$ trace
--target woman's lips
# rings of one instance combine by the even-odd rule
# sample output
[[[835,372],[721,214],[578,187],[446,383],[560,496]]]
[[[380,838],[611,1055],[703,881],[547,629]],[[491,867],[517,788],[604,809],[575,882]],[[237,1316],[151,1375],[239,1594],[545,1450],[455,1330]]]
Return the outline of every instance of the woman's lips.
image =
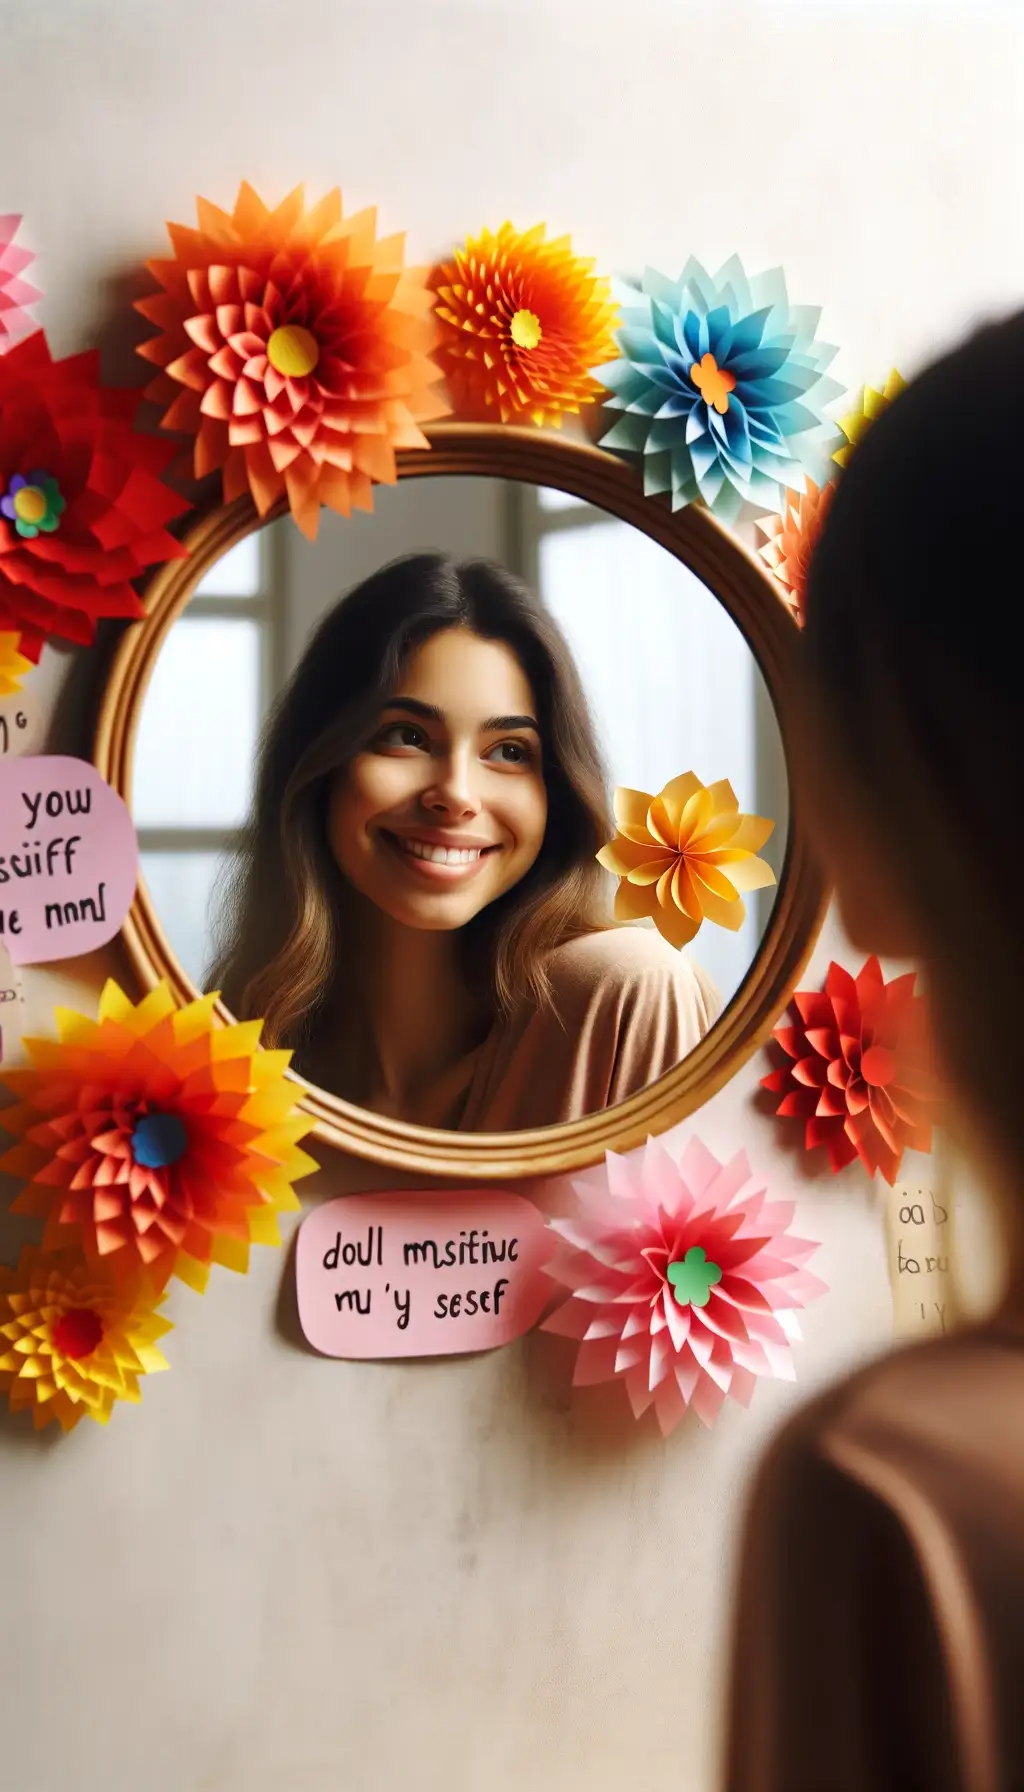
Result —
[[[477,872],[486,857],[500,848],[496,845],[463,847],[436,844],[413,838],[400,836],[387,830],[381,830],[381,838],[408,870],[431,881],[450,883],[466,880]]]

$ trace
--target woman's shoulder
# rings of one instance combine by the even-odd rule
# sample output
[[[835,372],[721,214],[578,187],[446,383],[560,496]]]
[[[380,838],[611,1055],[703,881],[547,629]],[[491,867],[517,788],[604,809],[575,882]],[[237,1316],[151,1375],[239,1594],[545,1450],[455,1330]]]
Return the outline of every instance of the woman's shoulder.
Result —
[[[655,929],[625,924],[586,934],[563,943],[551,952],[547,965],[557,1007],[559,995],[609,996],[618,999],[625,995],[689,998],[708,1010],[709,1019],[720,1011],[721,1002],[713,982],[694,959],[670,946]]]

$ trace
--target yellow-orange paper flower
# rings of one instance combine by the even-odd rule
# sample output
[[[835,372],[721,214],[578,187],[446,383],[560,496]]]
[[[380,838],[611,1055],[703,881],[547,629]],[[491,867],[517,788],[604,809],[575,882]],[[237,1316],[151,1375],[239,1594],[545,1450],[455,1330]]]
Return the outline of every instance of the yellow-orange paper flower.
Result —
[[[618,318],[608,279],[593,275],[594,261],[573,255],[569,236],[546,242],[544,224],[519,233],[507,222],[495,234],[486,229],[455,252],[455,259],[436,271],[437,313],[444,327],[441,353],[456,409],[464,416],[560,426],[563,413],[577,413],[604,390],[590,370],[618,354],[613,334]]]
[[[161,1300],[142,1279],[123,1283],[107,1266],[89,1266],[77,1251],[50,1253],[26,1246],[15,1269],[0,1266],[0,1394],[6,1394],[12,1413],[30,1408],[37,1430],[56,1420],[67,1433],[85,1416],[105,1425],[117,1401],[140,1401],[139,1376],[169,1367],[155,1344],[172,1326],[156,1312]]]
[[[164,982],[135,1006],[112,981],[101,996],[98,1021],[67,1010],[57,1010],[58,1040],[25,1039],[32,1068],[4,1070],[0,1077],[20,1099],[18,1105],[0,1111],[0,1125],[20,1142],[0,1160],[0,1169],[28,1184],[13,1204],[13,1211],[45,1218],[45,1247],[78,1244],[91,1264],[102,1263],[128,1279],[143,1271],[158,1289],[174,1274],[202,1291],[212,1261],[245,1273],[251,1242],[279,1244],[278,1213],[299,1207],[291,1183],[316,1167],[297,1144],[312,1124],[297,1108],[300,1090],[284,1076],[290,1053],[258,1050],[261,1021],[217,1026],[212,994],[179,1009]]]
[[[731,784],[724,779],[705,787],[692,771],[673,779],[656,797],[624,787],[615,791],[614,802],[617,836],[597,854],[599,862],[621,880],[616,894],[615,917],[625,922],[650,917],[669,943],[680,948],[693,939],[705,919],[735,931],[742,925],[746,910],[739,893],[769,886],[777,880],[767,863],[755,856],[775,828],[772,820],[741,814]]]
[[[0,631],[0,696],[9,695],[21,690],[21,681],[25,674],[32,669],[32,662],[20,652],[20,634],[13,631]]]
[[[783,598],[802,627],[805,617],[806,591],[811,557],[835,491],[835,482],[830,482],[822,488],[807,476],[803,494],[787,490],[785,513],[757,519],[757,526],[768,539],[758,552],[771,569],[782,589]]]
[[[430,355],[439,336],[425,270],[403,269],[404,236],[377,239],[372,208],[345,220],[337,188],[308,211],[300,185],[273,211],[243,182],[232,214],[198,199],[198,229],[168,225],[175,257],[147,263],[163,292],[137,302],[137,308],[160,332],[140,346],[139,353],[162,370],[145,394],[166,407],[162,427],[196,435],[194,465],[197,478],[221,469],[225,501],[250,490],[261,515],[285,497],[302,532],[315,539],[321,504],[348,516],[353,508],[372,509],[371,483],[396,481],[395,449],[427,446],[419,424],[446,414],[447,406],[434,387],[443,376]]]
[[[839,420],[839,426],[847,443],[834,454],[833,459],[842,467],[846,467],[856,447],[870,426],[905,389],[906,383],[898,371],[894,368],[890,373],[881,392],[867,385],[863,388],[855,409]]]

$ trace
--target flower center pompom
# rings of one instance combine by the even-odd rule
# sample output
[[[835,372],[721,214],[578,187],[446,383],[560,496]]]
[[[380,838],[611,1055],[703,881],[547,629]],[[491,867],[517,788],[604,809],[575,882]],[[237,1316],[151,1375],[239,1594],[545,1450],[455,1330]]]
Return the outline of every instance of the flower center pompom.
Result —
[[[320,347],[312,332],[300,325],[286,325],[276,328],[271,334],[267,343],[267,353],[270,363],[278,373],[287,378],[299,378],[307,376],[313,372],[320,358]]]
[[[690,1305],[702,1307],[708,1304],[712,1287],[722,1280],[722,1271],[720,1266],[706,1259],[706,1253],[701,1246],[691,1246],[681,1260],[672,1261],[667,1265],[666,1276],[677,1304],[681,1306]]]
[[[51,1337],[54,1348],[65,1357],[74,1360],[81,1360],[92,1354],[102,1342],[104,1331],[103,1323],[98,1313],[90,1308],[73,1308],[61,1314],[51,1327]]]
[[[178,1115],[165,1113],[152,1113],[144,1116],[137,1122],[131,1136],[131,1148],[135,1162],[145,1169],[156,1169],[168,1167],[179,1161],[186,1153],[189,1143],[187,1129]]]
[[[534,349],[539,345],[542,335],[542,327],[539,319],[533,311],[521,307],[511,318],[510,333],[512,341],[518,348],[529,351]]]
[[[690,376],[705,402],[721,415],[726,413],[729,403],[729,395],[736,387],[736,377],[726,369],[720,368],[714,355],[706,352],[700,362],[691,365]]]

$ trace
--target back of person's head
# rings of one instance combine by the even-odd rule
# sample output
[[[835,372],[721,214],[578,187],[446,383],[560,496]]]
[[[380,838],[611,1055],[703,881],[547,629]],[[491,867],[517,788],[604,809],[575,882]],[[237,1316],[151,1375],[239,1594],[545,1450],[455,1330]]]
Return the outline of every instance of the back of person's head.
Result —
[[[920,959],[927,971],[940,1058],[977,1142],[983,1136],[1002,1173],[1024,1167],[1024,1105],[1018,1085],[1017,1031],[1024,985],[1022,856],[1021,573],[1017,560],[1024,493],[1020,408],[1024,385],[1024,314],[979,333],[925,371],[868,430],[842,476],[812,561],[803,642],[814,736],[801,755],[821,844],[853,943],[865,950]]]

